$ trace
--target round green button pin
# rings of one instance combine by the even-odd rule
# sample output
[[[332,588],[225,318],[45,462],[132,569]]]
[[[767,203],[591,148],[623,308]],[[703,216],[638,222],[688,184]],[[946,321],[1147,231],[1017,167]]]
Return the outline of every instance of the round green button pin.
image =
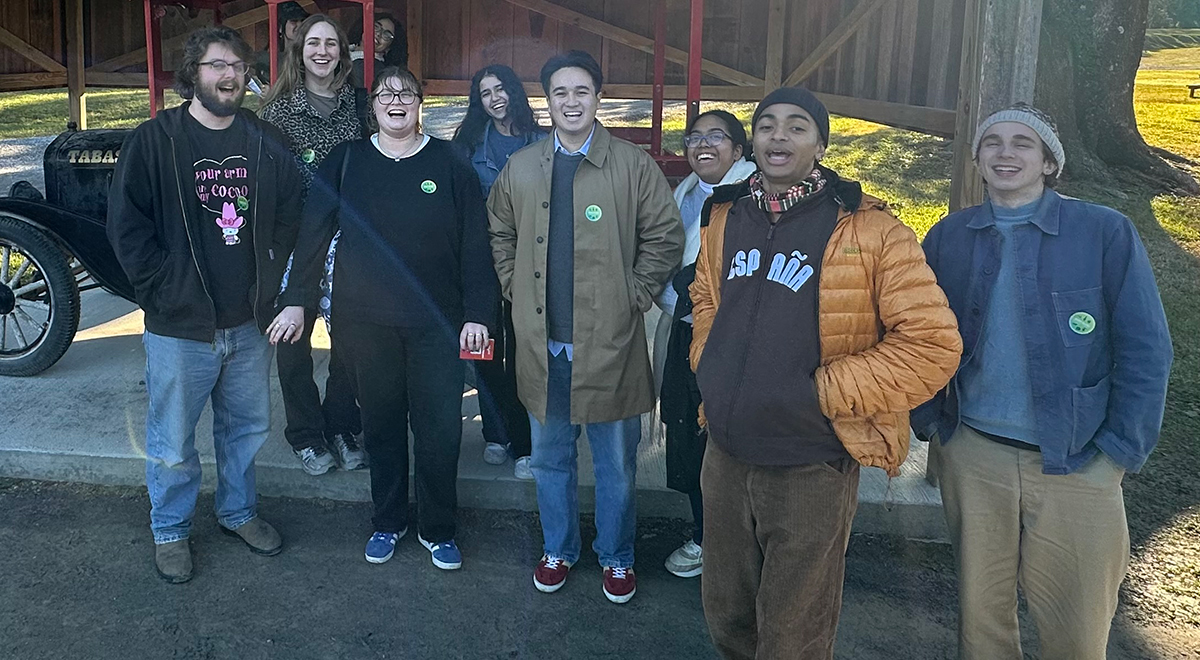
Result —
[[[1096,324],[1095,318],[1089,313],[1080,311],[1071,315],[1068,321],[1070,329],[1077,334],[1082,335],[1087,335],[1094,331]]]
[[[602,218],[602,209],[596,205],[589,205],[585,210],[585,216],[590,222],[595,222]]]
[[[435,182],[431,180],[426,180],[421,183],[421,190],[428,194],[432,194],[437,190],[437,186]]]
[[[239,196],[236,200],[237,209],[243,211],[249,209],[249,203],[248,199],[244,196]]]
[[[302,152],[301,157],[304,163],[310,163],[314,162],[315,158],[315,153],[313,149],[307,148]]]

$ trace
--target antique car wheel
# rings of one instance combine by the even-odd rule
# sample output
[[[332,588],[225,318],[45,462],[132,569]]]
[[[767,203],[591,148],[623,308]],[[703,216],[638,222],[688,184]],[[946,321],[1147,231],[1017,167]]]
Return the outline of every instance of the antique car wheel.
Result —
[[[0,376],[30,376],[40,373],[57,362],[70,346],[78,326],[80,315],[79,290],[67,257],[55,243],[38,228],[16,217],[0,213]]]

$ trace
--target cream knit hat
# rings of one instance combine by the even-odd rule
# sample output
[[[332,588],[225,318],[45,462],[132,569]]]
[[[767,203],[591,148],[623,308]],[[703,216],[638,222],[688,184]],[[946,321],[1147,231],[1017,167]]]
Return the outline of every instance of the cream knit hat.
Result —
[[[1053,155],[1057,165],[1057,174],[1061,174],[1065,165],[1065,152],[1057,132],[1057,127],[1052,117],[1046,113],[1023,102],[1019,102],[992,114],[980,124],[975,135],[972,147],[973,158],[977,159],[981,141],[987,130],[995,124],[1003,122],[1016,122],[1024,125],[1035,131]]]

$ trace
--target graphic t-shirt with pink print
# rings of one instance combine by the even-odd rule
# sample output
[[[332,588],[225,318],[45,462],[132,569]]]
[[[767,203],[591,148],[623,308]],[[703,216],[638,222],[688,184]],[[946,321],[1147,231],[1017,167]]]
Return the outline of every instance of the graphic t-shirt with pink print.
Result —
[[[252,160],[257,157],[256,146],[250,142],[243,118],[238,117],[227,130],[214,130],[206,128],[189,115],[184,114],[193,158],[193,238],[201,255],[204,279],[215,304],[217,328],[231,328],[253,320],[253,291],[256,281],[253,242],[254,203],[256,194]]]

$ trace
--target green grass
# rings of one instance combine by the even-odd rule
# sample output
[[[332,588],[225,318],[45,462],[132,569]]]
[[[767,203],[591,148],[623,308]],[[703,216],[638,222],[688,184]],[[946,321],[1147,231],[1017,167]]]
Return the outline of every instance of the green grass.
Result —
[[[67,93],[62,89],[0,93],[0,137],[5,138],[27,137],[56,134],[65,130],[68,116]],[[133,128],[149,117],[149,97],[146,89],[107,89],[88,92],[86,99],[89,128]],[[166,106],[171,107],[180,103],[181,99],[172,92],[166,92]]]

